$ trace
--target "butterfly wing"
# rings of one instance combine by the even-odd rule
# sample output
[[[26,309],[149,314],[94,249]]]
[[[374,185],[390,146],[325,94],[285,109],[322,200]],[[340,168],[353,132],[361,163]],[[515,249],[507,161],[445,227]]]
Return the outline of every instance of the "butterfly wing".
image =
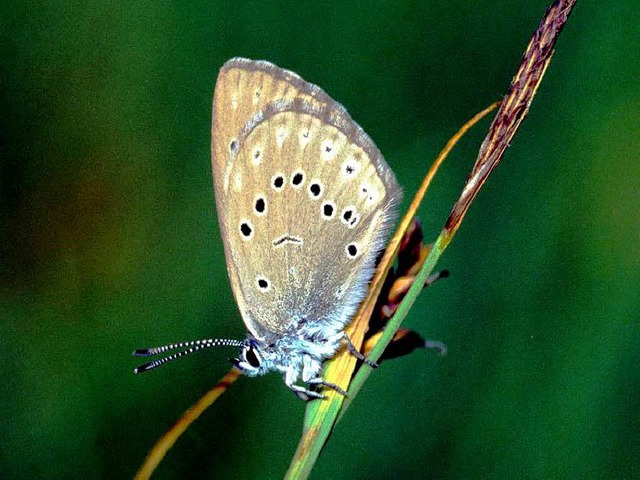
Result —
[[[350,117],[344,108],[318,87],[305,81],[297,75],[267,62],[234,58],[222,67],[217,81],[213,106],[212,158],[217,209],[229,275],[236,300],[247,328],[256,338],[263,339],[272,334],[282,335],[303,320],[344,327],[364,297],[374,270],[375,260],[396,218],[395,207],[401,198],[401,191],[393,173],[370,138]]]

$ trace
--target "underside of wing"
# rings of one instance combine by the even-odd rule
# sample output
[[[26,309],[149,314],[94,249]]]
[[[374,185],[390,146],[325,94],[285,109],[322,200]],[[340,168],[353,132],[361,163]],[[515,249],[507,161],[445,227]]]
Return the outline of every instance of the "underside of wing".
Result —
[[[367,284],[373,274],[374,262],[395,219],[394,209],[402,194],[392,172],[371,140],[342,107],[319,88],[296,75],[266,62],[233,58],[224,65],[218,78],[214,100],[212,154],[215,193],[228,270],[234,293],[247,328],[256,338],[265,338],[271,333],[282,334],[306,321],[345,325],[366,293]]]

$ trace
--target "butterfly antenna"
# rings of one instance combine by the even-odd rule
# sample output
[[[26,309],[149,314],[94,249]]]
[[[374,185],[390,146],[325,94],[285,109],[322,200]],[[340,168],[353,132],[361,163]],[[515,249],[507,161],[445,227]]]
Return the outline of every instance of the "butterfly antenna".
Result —
[[[187,342],[184,342],[146,349],[138,349],[133,352],[133,356],[151,356],[164,353],[172,350],[185,349],[168,356],[154,360],[145,364],[141,365],[133,370],[136,374],[151,370],[164,364],[182,357],[204,349],[220,346],[232,346],[239,347],[244,345],[244,341],[228,339],[205,339]]]

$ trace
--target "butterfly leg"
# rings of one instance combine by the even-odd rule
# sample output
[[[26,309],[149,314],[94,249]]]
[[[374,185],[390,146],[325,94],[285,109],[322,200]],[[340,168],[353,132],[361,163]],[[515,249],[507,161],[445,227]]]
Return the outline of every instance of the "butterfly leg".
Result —
[[[346,396],[346,392],[342,388],[335,384],[324,380],[321,375],[322,366],[322,362],[310,355],[305,355],[303,358],[303,365],[301,377],[303,382],[312,385],[318,385],[324,387],[330,388],[344,396]],[[337,340],[341,340],[340,336]]]
[[[341,395],[346,397],[347,396],[347,392],[339,386],[333,383],[324,381],[321,377],[317,377],[317,378],[310,379],[307,383],[311,385],[320,385],[324,387],[330,388],[334,390]]]
[[[285,385],[293,392],[303,401],[307,401],[313,398],[318,398],[322,399],[326,397],[323,394],[309,390],[301,386],[295,384],[298,377],[297,372],[293,369],[289,369],[284,373],[283,378]]]
[[[427,349],[434,349],[438,350],[438,354],[441,356],[445,356],[447,353],[447,348],[446,344],[440,341],[430,340],[426,339],[425,341],[424,339],[424,348]]]
[[[355,347],[346,333],[342,331],[343,338],[345,341],[348,351],[358,359],[362,361],[373,368],[377,368],[379,365],[375,362],[366,357]]]
[[[287,385],[288,387],[297,397],[306,402],[312,399],[322,399],[327,398],[323,394],[309,390],[301,386],[294,384],[290,384],[292,385]]]

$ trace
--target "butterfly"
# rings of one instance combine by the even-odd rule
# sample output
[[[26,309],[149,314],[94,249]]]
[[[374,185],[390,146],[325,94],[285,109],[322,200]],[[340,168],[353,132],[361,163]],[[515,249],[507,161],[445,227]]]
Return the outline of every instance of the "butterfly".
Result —
[[[339,387],[324,381],[321,375],[322,364],[344,346],[361,358],[344,331],[365,296],[375,268],[375,262],[395,222],[402,193],[394,174],[369,136],[351,118],[344,107],[319,88],[292,72],[265,61],[232,58],[221,67],[214,92],[212,131],[212,165],[217,211],[231,287],[248,333],[246,340],[210,339],[139,350],[133,353],[144,357],[180,348],[184,350],[139,367],[136,372],[145,371],[200,349],[223,345],[240,347],[240,354],[231,362],[247,376],[257,376],[273,370],[281,373],[287,387],[303,399],[324,397],[313,386],[330,387],[344,393]]]

